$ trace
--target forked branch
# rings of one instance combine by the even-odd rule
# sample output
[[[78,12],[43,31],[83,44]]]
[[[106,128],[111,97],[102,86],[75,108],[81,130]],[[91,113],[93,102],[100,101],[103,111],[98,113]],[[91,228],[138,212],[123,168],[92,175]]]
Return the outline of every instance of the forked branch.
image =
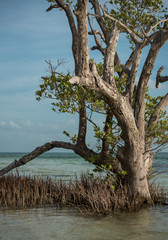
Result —
[[[102,40],[105,41],[103,34],[99,31],[98,30],[94,30],[91,24],[90,18],[88,13],[88,20],[91,31],[92,32],[89,32],[90,35],[94,35],[95,43],[96,41],[96,46],[94,46],[90,49],[93,50],[95,50],[96,49],[100,51],[103,55],[105,54],[105,50],[99,40],[98,35],[99,34]]]
[[[103,20],[101,16],[100,6],[98,0],[89,0],[89,1],[92,5],[94,9],[95,15],[94,15],[96,18],[97,22],[99,25],[102,31],[105,38],[106,43],[109,35],[109,32],[105,25],[104,26]]]
[[[157,89],[159,87],[159,83],[162,83],[168,81],[168,76],[161,76],[162,71],[164,70],[164,66],[161,66],[158,71],[157,73],[156,80],[156,85],[155,85]]]
[[[155,28],[160,24],[164,22],[167,22],[168,20],[168,18],[164,19],[159,21],[159,22],[152,26],[151,25],[149,29],[146,33],[143,28],[143,30],[142,30],[145,36],[149,36],[149,35],[154,28]]]
[[[155,109],[151,116],[149,120],[148,127],[149,127],[155,122],[157,122],[160,116],[160,115],[164,109],[168,106],[168,92],[160,101],[155,107]]]

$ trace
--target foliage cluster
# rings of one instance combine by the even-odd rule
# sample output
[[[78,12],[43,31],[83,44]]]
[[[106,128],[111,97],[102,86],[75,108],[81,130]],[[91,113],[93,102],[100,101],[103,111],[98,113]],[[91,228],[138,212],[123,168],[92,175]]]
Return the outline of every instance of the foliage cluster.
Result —
[[[55,71],[57,67],[52,66],[50,62],[50,73],[47,77],[42,77],[42,82],[40,85],[40,89],[36,91],[36,99],[39,101],[46,98],[51,100],[52,109],[54,112],[67,113],[74,114],[79,112],[81,105],[84,100],[87,111],[87,120],[93,124],[94,136],[97,141],[96,145],[97,151],[101,151],[102,146],[101,142],[105,136],[109,144],[111,154],[114,154],[116,145],[121,143],[121,139],[120,135],[121,131],[120,126],[119,126],[115,117],[112,118],[110,122],[107,123],[103,122],[104,126],[103,128],[97,125],[94,120],[93,113],[104,115],[104,120],[108,113],[109,107],[104,98],[104,101],[97,92],[93,91],[87,91],[84,87],[76,85],[72,85],[69,81],[71,77],[70,73],[65,74],[59,73]],[[159,102],[162,96],[155,97],[150,95],[147,89],[145,98],[146,102],[145,122],[147,131],[146,138],[147,142],[150,137],[154,137],[154,144],[160,144],[168,142],[168,115],[166,110],[160,113],[160,117],[158,121],[153,123],[152,126],[148,127],[149,120],[156,106]],[[116,74],[115,78],[117,87],[120,93],[124,93],[126,85],[126,77],[119,78]],[[75,144],[77,140],[77,134],[71,136],[67,131],[62,132]],[[100,75],[103,76],[103,65],[101,62],[97,64],[97,68]],[[111,127],[112,131],[107,133],[104,129],[106,125],[106,127]],[[114,71],[118,72],[121,70],[116,66]],[[92,63],[93,59],[90,60]]]
[[[141,30],[142,28],[146,29],[151,23],[154,25],[160,21],[158,20],[165,18],[165,16],[167,12],[167,7],[164,6],[162,1],[160,0],[154,0],[156,1],[150,0],[128,0],[130,1],[124,0],[110,0],[109,2],[111,5],[110,15],[111,15],[120,21],[125,24],[131,29],[139,35],[141,35]],[[158,25],[157,28],[160,28],[161,25]]]

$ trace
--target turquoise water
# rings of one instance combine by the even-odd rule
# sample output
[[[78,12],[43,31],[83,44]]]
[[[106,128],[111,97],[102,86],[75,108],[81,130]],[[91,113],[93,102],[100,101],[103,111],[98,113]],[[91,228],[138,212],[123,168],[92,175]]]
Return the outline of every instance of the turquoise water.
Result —
[[[56,239],[61,240],[94,240],[117,240],[121,239],[138,240],[164,240],[168,239],[168,206],[163,207],[157,207],[149,209],[143,209],[134,213],[118,213],[108,216],[99,218],[81,215],[76,209],[69,208],[61,209],[51,208],[19,210],[0,210],[0,240],[19,240],[23,239],[40,240],[52,240]],[[66,179],[73,178],[77,172],[79,175],[83,172],[92,172],[93,166],[77,156],[71,153],[48,153],[32,161],[18,169],[20,174],[49,176],[53,178],[59,178],[62,176]],[[168,153],[160,153],[155,160],[154,165],[157,175],[155,178],[157,182],[161,182],[162,185],[168,186]],[[15,159],[19,159],[23,154],[19,153],[0,153],[0,169],[4,167]]]
[[[50,177],[54,179],[62,177],[60,178],[68,179],[72,178],[76,175],[81,175],[81,173],[86,172],[84,173],[89,172],[91,173],[94,168],[95,167],[91,164],[85,161],[74,153],[49,153],[41,155],[41,156],[18,168],[19,174],[24,175],[39,175],[45,177],[49,176]],[[12,162],[16,159],[17,160],[26,154],[27,153],[0,153],[0,169],[4,167]],[[15,174],[17,173],[16,170],[11,171]]]

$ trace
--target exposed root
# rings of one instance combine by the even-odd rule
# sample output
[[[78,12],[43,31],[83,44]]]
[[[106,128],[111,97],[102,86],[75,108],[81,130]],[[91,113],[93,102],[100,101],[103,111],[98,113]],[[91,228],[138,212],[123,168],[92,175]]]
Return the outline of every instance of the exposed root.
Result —
[[[96,179],[91,179],[86,176],[81,176],[80,180],[76,178],[75,181],[71,181],[67,183],[62,180],[57,181],[53,181],[47,177],[47,179],[36,177],[17,176],[13,175],[8,175],[0,178],[0,207],[13,208],[30,208],[34,207],[57,206],[73,206],[77,208],[81,212],[89,214],[108,214],[113,211],[133,211],[137,210],[142,207],[151,205],[160,204],[166,204],[166,195],[163,189],[159,188],[154,185],[150,186],[151,199],[146,200],[138,196],[132,196],[132,195],[127,186],[118,186],[118,188],[114,188],[113,184],[108,184],[100,177]]]

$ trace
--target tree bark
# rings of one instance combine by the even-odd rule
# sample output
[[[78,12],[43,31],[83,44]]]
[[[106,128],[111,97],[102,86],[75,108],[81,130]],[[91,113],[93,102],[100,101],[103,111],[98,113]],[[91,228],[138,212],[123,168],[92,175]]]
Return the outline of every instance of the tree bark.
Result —
[[[131,105],[133,101],[133,97],[135,82],[136,78],[139,65],[142,51],[141,47],[138,45],[134,53],[133,60],[132,67],[127,79],[126,90],[126,95],[128,92],[129,100],[129,101]]]
[[[86,147],[86,141],[87,125],[86,109],[86,108],[84,100],[81,100],[80,104],[79,117],[79,126],[78,133],[77,146],[79,146],[81,148],[85,149]]]
[[[131,146],[129,145],[119,149],[118,153],[118,157],[121,163],[122,169],[127,172],[127,174],[125,178],[125,184],[127,184],[131,191],[133,195],[137,195],[137,194],[147,199],[150,198],[147,176],[147,172],[145,168],[144,150],[143,149],[144,143],[140,142],[139,143],[139,139],[135,140]]]
[[[79,76],[84,76],[89,74],[89,54],[88,37],[87,18],[87,0],[78,0],[77,7],[78,8],[74,11],[74,15],[75,13],[77,19],[78,35],[78,50],[79,48],[78,55],[78,71],[77,71]]]

